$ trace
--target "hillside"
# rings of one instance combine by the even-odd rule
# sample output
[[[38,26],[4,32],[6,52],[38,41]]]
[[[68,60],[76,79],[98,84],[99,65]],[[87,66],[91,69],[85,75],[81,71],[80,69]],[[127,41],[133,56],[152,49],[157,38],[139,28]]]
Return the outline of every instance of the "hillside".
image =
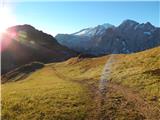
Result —
[[[130,53],[142,51],[151,48],[155,47],[159,45],[160,45],[160,28],[153,25],[149,22],[143,23],[139,23],[133,20],[128,19],[123,21],[120,25],[116,26],[107,23],[105,24],[95,26],[97,27],[92,27],[84,29],[72,34],[59,34],[55,36],[59,43],[68,47],[76,51],[87,54],[96,55],[98,56],[103,55],[115,53]]]
[[[1,41],[1,59],[2,63],[1,70],[2,74],[14,69],[22,65],[24,65],[34,61],[37,61],[45,63],[54,62],[63,61],[70,58],[71,57],[76,55],[76,53],[68,48],[61,45],[57,42],[55,38],[50,35],[38,30],[33,27],[29,25],[16,25],[18,26],[14,26],[7,29],[7,31],[3,36]]]
[[[31,119],[50,120],[48,119],[60,120],[58,119],[75,120],[81,120],[85,119],[94,120],[100,119],[121,120],[145,120],[143,119],[152,120],[159,120],[160,116],[160,57],[159,50],[160,52],[160,47],[159,47],[145,51],[133,54],[125,55],[112,55],[94,58],[90,58],[76,57],[63,62],[47,64],[40,69],[33,72],[26,77],[15,82],[13,78],[8,80],[13,82],[7,82],[4,84],[2,84],[2,119],[8,120],[25,119],[23,120]],[[10,73],[10,75],[16,72],[16,70]],[[2,82],[5,77],[7,80],[7,74],[2,80]]]

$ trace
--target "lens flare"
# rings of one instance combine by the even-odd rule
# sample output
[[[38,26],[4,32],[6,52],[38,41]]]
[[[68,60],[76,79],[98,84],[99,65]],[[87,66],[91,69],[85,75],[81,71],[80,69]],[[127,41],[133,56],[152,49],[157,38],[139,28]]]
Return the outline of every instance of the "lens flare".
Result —
[[[0,38],[1,38],[3,33],[5,33],[7,28],[12,26],[15,25],[16,22],[15,19],[14,15],[12,13],[10,8],[8,7],[4,7],[6,6],[0,8]]]

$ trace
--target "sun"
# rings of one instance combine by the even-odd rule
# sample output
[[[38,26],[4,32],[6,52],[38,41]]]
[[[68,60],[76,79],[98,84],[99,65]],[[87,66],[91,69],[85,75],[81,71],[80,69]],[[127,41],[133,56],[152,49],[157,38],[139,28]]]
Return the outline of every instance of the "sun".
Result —
[[[7,28],[13,26],[15,23],[15,18],[11,11],[12,10],[8,7],[4,7],[0,8],[0,35],[1,35],[5,32]]]

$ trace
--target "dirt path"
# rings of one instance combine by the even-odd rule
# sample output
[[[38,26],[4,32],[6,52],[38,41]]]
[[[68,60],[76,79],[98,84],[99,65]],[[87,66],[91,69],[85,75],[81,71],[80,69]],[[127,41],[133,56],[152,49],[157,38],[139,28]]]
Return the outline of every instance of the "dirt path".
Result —
[[[88,81],[93,81],[93,79],[87,79],[83,80],[70,78],[69,77],[62,74],[57,71],[55,67],[52,67],[52,68],[57,76],[62,79],[70,81],[75,82],[84,86],[87,88],[88,88],[89,92],[89,94],[92,100],[93,100],[93,105],[94,103],[93,107],[92,107],[88,109],[89,113],[88,117],[85,119],[90,120],[101,120],[99,119],[101,116],[101,106],[102,102],[101,104],[100,92],[97,86],[93,84],[92,84]]]
[[[55,72],[55,73],[59,78],[75,82],[84,86],[88,88],[89,92],[94,104],[92,108],[90,109],[89,110],[89,114],[87,120],[114,120],[114,116],[113,118],[108,117],[110,113],[106,110],[109,109],[104,107],[108,104],[115,104],[113,103],[118,101],[109,101],[110,99],[114,97],[117,99],[117,95],[115,93],[117,92],[122,96],[124,97],[127,102],[127,103],[131,103],[134,105],[133,108],[122,108],[122,112],[125,109],[133,109],[139,112],[138,114],[142,114],[143,117],[139,117],[139,119],[137,120],[159,120],[160,116],[160,114],[156,114],[159,113],[160,113],[160,111],[158,107],[154,105],[152,105],[148,103],[137,93],[131,89],[121,85],[107,81],[107,88],[103,91],[99,90],[98,86],[95,84],[99,84],[97,79],[94,84],[92,81],[92,85],[90,81],[94,79],[87,79],[83,80],[70,78],[60,73],[53,67],[52,68]],[[115,106],[118,108],[115,109],[119,109],[119,106]],[[137,118],[133,119],[130,120],[136,120]],[[122,102],[124,102],[123,100]],[[111,112],[112,114],[112,111]]]

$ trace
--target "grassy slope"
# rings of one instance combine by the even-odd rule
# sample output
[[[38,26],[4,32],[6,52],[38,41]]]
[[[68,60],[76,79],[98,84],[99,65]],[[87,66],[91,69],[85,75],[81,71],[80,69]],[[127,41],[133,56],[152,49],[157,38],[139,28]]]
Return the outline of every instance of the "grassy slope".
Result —
[[[96,120],[100,118],[108,119],[123,120],[127,119],[130,120],[139,120],[147,118],[148,119],[158,120],[160,116],[159,112],[157,110],[158,106],[151,106],[160,102],[160,73],[158,72],[160,68],[160,54],[159,56],[160,47],[151,50],[139,53],[128,55],[116,55],[115,58],[117,61],[111,70],[110,82],[108,84],[107,92],[105,96],[101,96],[98,89],[100,77],[105,63],[108,61],[109,56],[94,58],[81,59],[73,58],[65,62],[53,64],[48,64],[43,69],[39,70],[23,80],[15,82],[6,83],[2,85],[2,118],[9,119],[25,119],[23,120],[32,119],[44,119],[49,120],[54,119],[66,119],[71,120],[78,119],[87,119]],[[145,105],[150,107],[154,109],[153,112],[145,110]],[[138,107],[141,103],[143,106]],[[148,115],[151,112],[152,114]]]
[[[6,120],[12,120],[16,119],[20,120],[24,119],[25,120],[32,119],[36,120],[37,119],[39,120],[44,119],[49,120],[53,118],[56,120],[57,119],[80,119],[85,117],[86,115],[86,107],[88,103],[86,101],[90,102],[90,98],[84,93],[87,93],[87,89],[81,86],[77,83],[72,82],[63,80],[56,76],[54,72],[50,67],[47,67],[34,73],[29,77],[24,80],[12,83],[7,83],[3,85],[2,86],[2,117]]]
[[[142,52],[134,54],[128,55],[126,55],[120,58],[118,62],[120,63],[114,65],[112,71],[112,81],[122,84],[126,86],[131,87],[137,91],[138,91],[147,99],[153,99],[155,95],[156,97],[157,95],[157,102],[159,99],[159,106],[160,104],[160,47],[158,48],[157,48]]]

